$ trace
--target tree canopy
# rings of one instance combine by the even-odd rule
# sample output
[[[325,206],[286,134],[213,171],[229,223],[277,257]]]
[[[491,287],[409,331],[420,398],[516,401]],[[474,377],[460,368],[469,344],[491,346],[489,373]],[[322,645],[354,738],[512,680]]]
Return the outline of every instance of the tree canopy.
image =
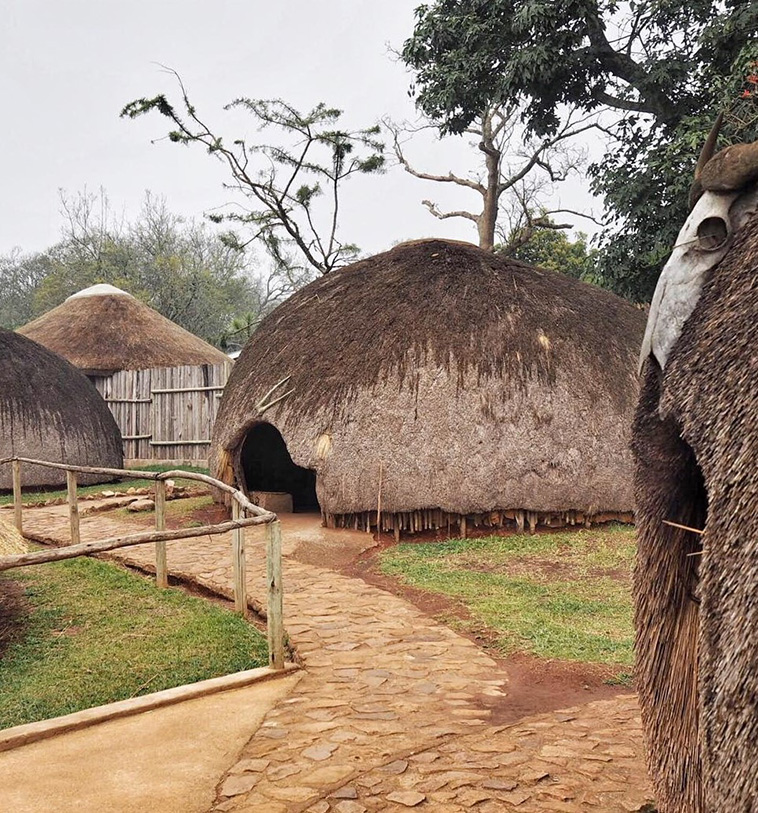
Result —
[[[580,232],[573,240],[562,230],[544,227],[535,229],[528,239],[519,244],[519,234],[515,233],[511,238],[512,248],[505,246],[499,248],[513,257],[531,265],[547,268],[587,282],[593,282],[595,278],[595,268],[597,251],[588,248],[586,235]]]
[[[203,223],[186,222],[168,210],[163,200],[147,195],[140,214],[133,223],[123,223],[111,217],[107,198],[102,191],[98,196],[84,192],[72,197],[62,195],[63,230],[61,241],[46,250],[26,255],[17,250],[0,258],[0,325],[9,328],[17,327],[58,305],[68,296],[93,284],[105,282],[126,290],[181,326],[213,344],[219,344],[235,317],[251,312],[258,314],[271,305],[276,286],[256,274],[251,254],[226,245]]]
[[[593,190],[604,195],[612,226],[604,235],[599,272],[605,283],[632,298],[649,298],[663,258],[686,214],[687,196],[681,190],[690,180],[699,145],[718,111],[727,110],[724,141],[758,139],[757,121],[751,112],[745,115],[745,101],[756,105],[749,82],[758,56],[758,4],[741,0],[512,0],[440,0],[417,8],[414,33],[403,45],[402,58],[416,72],[412,91],[421,110],[436,121],[443,132],[463,133],[486,103],[519,104],[527,131],[540,135],[557,132],[567,108],[596,114],[608,141],[606,155],[591,168]]]
[[[198,145],[226,165],[229,175],[226,186],[242,195],[244,204],[213,215],[212,220],[243,228],[245,232],[241,238],[234,230],[226,234],[227,242],[239,248],[256,241],[264,246],[279,269],[292,277],[292,287],[298,287],[314,272],[324,274],[357,258],[359,251],[356,245],[343,241],[339,236],[340,191],[345,181],[353,175],[382,172],[384,166],[383,145],[378,139],[379,125],[353,131],[338,127],[342,111],[320,103],[305,114],[283,100],[239,98],[226,105],[225,110],[236,109],[249,113],[257,130],[274,131],[274,143],[267,143],[241,135],[228,142],[200,116],[178,74],[173,71],[180,88],[180,107],[171,104],[165,95],[134,100],[123,108],[121,115],[132,119],[155,111],[169,120],[168,141],[185,145]]]

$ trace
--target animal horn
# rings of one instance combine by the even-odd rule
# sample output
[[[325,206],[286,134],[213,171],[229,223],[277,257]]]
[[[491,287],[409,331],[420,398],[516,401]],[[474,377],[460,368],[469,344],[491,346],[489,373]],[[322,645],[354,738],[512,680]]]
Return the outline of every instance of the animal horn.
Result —
[[[705,166],[715,154],[715,148],[723,120],[723,112],[720,112],[709,133],[699,156],[694,175],[695,179],[698,180]]]
[[[689,196],[689,207],[691,211],[703,193],[703,186],[700,179],[703,171],[706,165],[714,156],[716,144],[723,120],[723,112],[720,112],[710,131],[702,148],[697,162],[694,174],[694,179],[691,186]]]

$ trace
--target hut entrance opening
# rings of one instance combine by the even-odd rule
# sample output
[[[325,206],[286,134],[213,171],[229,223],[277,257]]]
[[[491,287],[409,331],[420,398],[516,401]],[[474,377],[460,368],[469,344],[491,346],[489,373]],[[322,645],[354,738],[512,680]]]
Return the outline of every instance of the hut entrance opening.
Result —
[[[243,442],[241,452],[241,462],[248,494],[252,495],[257,492],[288,494],[292,499],[292,509],[296,512],[321,512],[316,493],[316,471],[298,466],[293,462],[281,433],[273,425],[266,423],[258,423],[249,430]]]
[[[650,441],[647,459],[657,461],[657,471],[651,470],[650,475],[657,480],[655,488],[660,494],[659,498],[664,519],[686,527],[701,530],[705,527],[708,514],[708,493],[704,475],[694,450],[683,437],[680,425],[671,417],[659,424],[659,428]],[[702,551],[702,535],[669,525],[659,529],[660,537],[671,558],[671,567],[679,569],[677,583],[684,587],[684,596],[698,604],[699,569]]]

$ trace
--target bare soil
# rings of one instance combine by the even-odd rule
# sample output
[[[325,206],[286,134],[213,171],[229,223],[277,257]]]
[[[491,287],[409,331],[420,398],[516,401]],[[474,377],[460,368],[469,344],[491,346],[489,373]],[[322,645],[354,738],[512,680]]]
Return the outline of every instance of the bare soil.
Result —
[[[25,589],[21,583],[4,576],[0,581],[0,659],[11,643],[18,639],[25,627],[30,610],[30,605],[25,596]]]

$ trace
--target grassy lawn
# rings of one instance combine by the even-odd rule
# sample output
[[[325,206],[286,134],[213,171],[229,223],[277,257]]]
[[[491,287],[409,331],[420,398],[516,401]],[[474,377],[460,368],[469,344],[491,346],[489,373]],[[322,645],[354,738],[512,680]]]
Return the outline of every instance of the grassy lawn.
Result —
[[[627,526],[610,526],[598,529],[547,534],[492,537],[425,544],[403,544],[382,553],[381,571],[417,588],[449,596],[466,606],[472,620],[457,623],[473,627],[484,625],[496,634],[498,648],[506,655],[520,650],[544,658],[631,666],[633,659],[633,624],[630,585],[635,547],[635,531]]]
[[[4,581],[12,579],[22,584],[32,611],[23,614],[20,630],[0,657],[0,728],[52,717],[94,706],[245,669],[268,664],[266,640],[257,630],[229,611],[176,589],[158,590],[150,580],[99,560],[80,558],[59,563],[16,569],[0,576],[0,592],[4,591]]]
[[[103,491],[125,492],[130,488],[151,488],[155,485],[153,480],[145,479],[131,479],[115,482],[86,486],[78,486],[76,495],[80,497],[92,494],[97,494]],[[67,495],[66,488],[51,490],[22,490],[23,504],[30,504],[57,499],[65,499]],[[178,469],[204,474],[208,474],[208,469],[199,467],[189,466],[175,467],[157,464],[140,467],[139,471],[167,471]],[[13,500],[12,492],[0,492],[0,505],[11,504]],[[176,484],[187,486],[191,485],[198,486],[203,485],[195,481],[178,479]]]

